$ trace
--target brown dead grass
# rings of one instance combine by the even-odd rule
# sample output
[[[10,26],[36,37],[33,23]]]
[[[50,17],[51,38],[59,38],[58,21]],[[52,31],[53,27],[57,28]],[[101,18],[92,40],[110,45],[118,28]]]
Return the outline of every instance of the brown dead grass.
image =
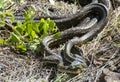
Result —
[[[114,10],[111,15],[108,23],[103,31],[95,38],[91,41],[86,44],[82,45],[81,49],[82,48],[83,49],[85,56],[88,60],[88,61],[92,62],[91,61],[92,56],[94,58],[93,63],[96,65],[92,71],[94,77],[95,75],[97,76],[92,79],[94,80],[98,79],[100,75],[102,70],[106,67],[113,71],[117,69],[120,65],[119,59],[117,60],[120,54],[119,50],[120,48],[120,7],[115,10]],[[26,53],[28,54],[14,52],[10,47],[4,46],[1,45],[0,50],[0,82],[43,82],[48,82],[49,78],[49,77],[52,74],[56,75],[58,73],[53,73],[54,69],[55,68],[51,68],[49,69],[44,67],[43,69],[42,65],[42,62],[39,61],[39,58],[36,58],[35,54],[32,52]],[[80,82],[81,80],[81,75],[78,75],[72,78],[67,78],[68,79],[63,82]],[[67,75],[62,73],[59,73],[57,80],[61,79],[65,76],[66,77],[67,77]],[[114,60],[116,62],[111,62]],[[62,78],[59,77],[63,76]],[[117,57],[114,57],[115,56]],[[115,64],[116,63],[118,64]],[[89,74],[89,71],[88,72]]]

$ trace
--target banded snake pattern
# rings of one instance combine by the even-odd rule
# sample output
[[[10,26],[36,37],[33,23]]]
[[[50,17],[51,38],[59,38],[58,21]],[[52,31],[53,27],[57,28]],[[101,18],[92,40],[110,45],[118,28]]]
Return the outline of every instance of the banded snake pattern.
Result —
[[[43,17],[35,17],[34,20],[36,22],[40,22],[38,21],[42,18],[49,18],[55,21],[55,22],[57,26],[60,30],[61,32],[61,36],[57,38],[53,38],[54,34],[46,37],[45,38],[40,45],[41,49],[41,53],[39,54],[45,54],[46,56],[42,58],[41,57],[41,61],[50,63],[54,63],[58,65],[57,66],[58,70],[62,72],[75,73],[80,73],[83,67],[87,67],[87,65],[85,60],[83,57],[83,53],[79,46],[77,45],[81,45],[86,42],[92,40],[94,36],[97,36],[100,31],[104,28],[108,20],[109,15],[112,9],[111,2],[110,0],[78,0],[80,4],[81,5],[83,6],[82,10],[81,10],[75,14],[74,14],[70,16],[61,16]],[[24,17],[20,16],[16,16],[15,18],[15,22],[17,22],[19,20],[23,22],[24,22]],[[58,47],[61,45],[64,44],[65,46],[63,50],[62,50]],[[120,4],[120,0],[115,0],[115,2]],[[56,48],[59,50],[54,50]],[[9,20],[9,18],[6,19]]]
[[[64,25],[67,24],[71,26],[71,28],[66,29],[61,32],[61,36],[60,37],[55,39],[51,37],[53,36],[53,35],[46,37],[41,44],[41,52],[42,54],[46,54],[48,56],[46,56],[42,59],[41,60],[45,62],[47,62],[56,63],[58,67],[58,71],[70,73],[79,73],[84,70],[85,67],[87,67],[87,65],[84,58],[82,57],[83,53],[81,49],[76,45],[81,44],[82,44],[90,40],[100,32],[104,27],[107,22],[110,10],[111,10],[111,5],[109,1],[104,2],[104,4],[96,2],[98,1],[96,0],[92,0],[92,3],[89,4],[83,7],[83,9],[74,15],[70,17],[64,18],[62,19],[62,23],[58,20],[55,20],[55,21],[59,27],[62,24]],[[53,48],[60,45],[61,44],[62,44],[65,43],[65,48],[63,50],[59,50],[57,53],[52,50],[52,48]],[[76,23],[78,24],[75,24]]]

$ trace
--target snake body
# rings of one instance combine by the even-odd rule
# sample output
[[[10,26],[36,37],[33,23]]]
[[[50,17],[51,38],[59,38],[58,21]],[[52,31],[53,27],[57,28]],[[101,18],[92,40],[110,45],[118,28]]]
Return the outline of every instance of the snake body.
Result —
[[[51,18],[49,19],[54,20],[57,26],[60,30],[64,30],[70,28],[72,27],[70,26],[76,26],[79,22],[79,17],[80,13],[78,11],[77,13],[72,15],[66,16],[68,15],[64,16],[39,16],[33,17],[35,23],[39,22],[41,18],[48,19],[46,18]],[[84,5],[90,4],[93,3],[98,3],[98,2],[102,3],[107,6],[110,11],[111,7],[112,9],[110,0],[83,0],[85,1],[81,0],[78,0],[80,4],[84,7]],[[15,16],[14,21],[14,23],[17,23],[18,21],[22,22],[26,21],[25,20],[24,16]],[[6,20],[6,21],[10,21],[11,17],[7,17]],[[82,8],[83,12],[84,12],[84,11]],[[84,14],[83,15],[84,17]]]
[[[65,56],[70,56],[65,58],[69,58],[69,62],[71,60],[73,59],[72,56],[71,50],[72,46],[79,43],[80,44],[81,44],[87,41],[92,38],[99,33],[99,31],[103,29],[106,23],[108,14],[106,10],[106,13],[102,12],[101,14],[103,14],[99,17],[101,17],[101,20],[99,20],[95,28],[90,31],[81,37],[79,38],[77,37],[74,39],[69,40],[67,44],[66,45],[65,52]],[[97,6],[98,6],[98,5],[97,4]],[[103,15],[103,16],[102,17],[102,15]],[[71,61],[71,62],[72,62],[73,61]]]
[[[75,18],[79,18],[79,21],[84,17],[83,14],[86,16],[87,15],[92,12],[96,12],[98,13],[94,13],[94,15],[91,20],[90,22],[88,19],[89,23],[88,21],[87,25],[82,24],[72,28],[67,29],[61,32],[61,37],[55,39],[50,36],[46,37],[43,41],[41,45],[42,50],[43,50],[42,54],[44,54],[44,52],[49,56],[44,57],[43,60],[44,61],[49,61],[53,60],[54,63],[54,60],[58,62],[58,70],[62,69],[66,69],[70,68],[72,69],[77,68],[80,64],[84,64],[84,66],[86,66],[85,61],[81,56],[83,53],[82,53],[80,48],[77,46],[76,45],[76,44],[81,43],[81,44],[91,39],[96,35],[100,32],[99,31],[103,29],[105,24],[106,24],[107,20],[107,19],[109,12],[105,5],[98,3],[92,3],[94,4],[90,4],[84,7],[79,13],[79,15],[77,14]],[[54,52],[53,52],[51,48],[52,48],[63,43],[65,43],[66,41],[65,50],[63,51],[63,55],[64,57],[60,56],[62,55]],[[69,63],[70,63],[69,65],[65,65],[63,61],[64,61],[64,60]],[[69,21],[65,19],[64,19],[65,22]],[[76,20],[74,19],[70,20],[72,21]],[[77,20],[78,22],[78,19],[76,19]]]
[[[40,45],[41,47],[41,54],[45,54],[47,55],[43,58],[40,59],[44,62],[55,63],[56,63],[58,67],[58,70],[62,71],[67,70],[64,72],[69,72],[70,74],[72,70],[73,73],[76,73],[81,72],[77,69],[80,69],[80,65],[84,67],[84,66],[86,67],[87,66],[85,61],[83,57],[82,58],[83,53],[81,49],[76,45],[78,44],[82,44],[90,40],[100,32],[104,27],[107,21],[109,14],[111,10],[112,9],[110,0],[79,0],[79,2],[83,7],[83,9],[75,14],[74,14],[70,16],[60,16],[38,17],[34,17],[34,21],[35,23],[40,21],[41,18],[45,18],[45,19],[49,18],[55,21],[55,22],[57,26],[60,30],[61,32],[61,36],[58,38],[53,38],[54,35],[48,36],[44,39]],[[53,49],[64,43],[65,43],[65,48],[66,49],[62,50],[59,49],[57,53],[52,50]],[[15,16],[15,23],[19,21],[24,22],[25,20],[26,19],[22,16]],[[9,21],[10,19],[10,17],[6,17],[8,18],[5,20]],[[116,2],[120,2],[119,0],[116,0]],[[77,72],[74,72],[74,70],[77,70]]]

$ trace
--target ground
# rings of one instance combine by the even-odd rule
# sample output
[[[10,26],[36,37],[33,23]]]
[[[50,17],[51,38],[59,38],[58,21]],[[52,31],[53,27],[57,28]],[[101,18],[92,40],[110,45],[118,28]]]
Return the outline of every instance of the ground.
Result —
[[[91,41],[86,43],[81,46],[82,49],[88,62],[92,62],[87,72],[86,77],[83,78],[80,73],[76,76],[64,73],[58,73],[55,69],[55,67],[47,68],[43,64],[39,59],[39,55],[36,56],[35,52],[29,51],[25,53],[24,53],[17,51],[9,46],[3,45],[0,46],[0,82],[48,82],[48,80],[54,80],[54,77],[57,77],[56,78],[55,82],[80,82],[82,77],[82,79],[85,79],[89,76],[89,80],[91,79],[92,82],[94,81],[98,81],[103,82],[107,79],[108,81],[111,77],[120,78],[116,76],[110,76],[110,73],[114,75],[114,72],[116,72],[120,73],[120,7],[116,7],[115,10],[113,10],[110,17],[109,16],[109,21],[106,25],[104,29],[102,30],[100,34]],[[104,78],[106,74],[106,72],[109,72],[106,78]],[[3,34],[1,33],[0,35],[2,36]],[[110,82],[109,80],[108,82]]]

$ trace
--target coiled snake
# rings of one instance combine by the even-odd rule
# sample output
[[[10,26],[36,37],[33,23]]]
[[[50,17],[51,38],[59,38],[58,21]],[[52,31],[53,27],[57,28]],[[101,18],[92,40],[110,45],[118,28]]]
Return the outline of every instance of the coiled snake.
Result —
[[[110,7],[111,5],[107,2],[108,3],[104,3],[108,6],[108,8],[104,5],[100,3],[95,3],[97,2],[93,3],[92,3],[84,7],[83,8],[81,11],[70,17],[69,17],[62,19],[62,23],[58,20],[55,20],[55,21],[59,26],[59,22],[60,24],[65,24],[65,23],[70,25],[70,24],[74,25],[75,23],[73,22],[77,22],[78,25],[75,26],[64,30],[64,31],[61,32],[61,36],[58,38],[54,39],[53,36],[53,35],[46,37],[41,44],[41,52],[42,54],[46,54],[48,56],[45,56],[42,60],[42,61],[52,63],[56,63],[58,67],[58,70],[63,72],[64,71],[70,73],[78,73],[87,66],[85,61],[83,57],[82,56],[83,54],[81,49],[77,46],[75,45],[80,44],[87,42],[89,40],[90,40],[100,32],[104,27],[107,21],[109,13]],[[64,43],[65,43],[65,48],[64,50],[60,50],[59,53],[54,53],[56,52],[51,49],[55,49],[53,48],[57,46]],[[84,22],[79,23],[82,19]]]
[[[77,13],[70,16],[61,16],[43,17],[34,17],[35,22],[40,22],[38,21],[42,18],[49,18],[53,20],[54,20],[57,26],[60,30],[61,32],[61,36],[58,38],[53,38],[54,35],[47,36],[42,42],[40,45],[41,47],[41,54],[45,54],[46,56],[40,59],[44,62],[52,63],[56,63],[59,71],[64,71],[70,73],[78,73],[83,69],[81,68],[87,67],[86,63],[84,58],[82,57],[83,53],[79,46],[76,45],[80,44],[80,45],[90,40],[100,32],[104,27],[108,20],[108,17],[111,10],[112,9],[110,0],[78,0],[79,2],[83,7],[83,9]],[[25,20],[23,16],[16,16],[15,18],[15,22],[17,22],[19,19],[22,23]],[[63,44],[65,44],[65,48],[62,50],[60,50],[59,46]],[[118,0],[114,0],[118,3],[120,3],[120,1]],[[58,50],[55,51],[56,47]],[[9,17],[7,19],[9,22]]]

